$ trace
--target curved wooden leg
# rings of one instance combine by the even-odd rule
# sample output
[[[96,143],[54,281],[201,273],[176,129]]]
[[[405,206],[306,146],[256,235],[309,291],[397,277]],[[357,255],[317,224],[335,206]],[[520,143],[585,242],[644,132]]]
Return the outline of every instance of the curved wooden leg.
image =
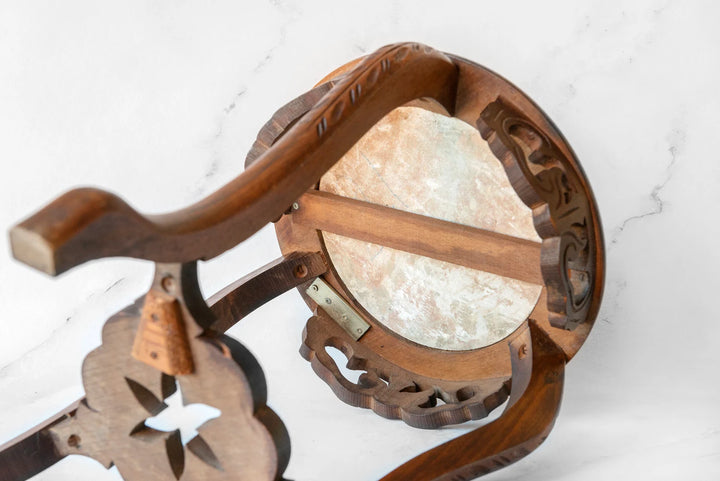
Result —
[[[513,372],[511,393],[508,406],[502,416],[495,421],[430,450],[402,465],[384,477],[380,481],[467,481],[504,467],[522,458],[534,450],[545,440],[553,426],[559,410],[564,380],[564,368],[566,361],[564,354],[534,321],[530,319],[527,331],[510,344]]]
[[[405,481],[409,479],[416,481],[463,481],[475,478],[501,468],[524,457],[540,445],[550,432],[558,413],[561,399],[566,358],[563,352],[532,319],[523,332],[510,343],[513,376],[511,393],[508,407],[499,419],[478,429],[428,451],[404,464],[384,477],[381,481]],[[53,436],[53,432],[65,424],[74,421],[76,403],[57,416],[0,448],[0,466],[0,481],[13,481],[26,479],[43,470],[69,454],[85,454],[100,460],[108,467],[110,463],[89,452],[72,445],[68,439]],[[322,263],[308,262],[307,255],[285,259],[270,266],[266,271],[276,277],[278,292],[299,283],[301,279],[290,280],[296,270],[288,268],[299,261],[311,266],[308,277],[316,275],[315,269],[322,270]],[[245,282],[241,282],[215,298],[217,307],[236,302],[230,294],[250,288]],[[242,305],[247,309],[224,309],[228,314],[225,322],[229,325],[254,307]],[[85,449],[93,443],[83,443]]]

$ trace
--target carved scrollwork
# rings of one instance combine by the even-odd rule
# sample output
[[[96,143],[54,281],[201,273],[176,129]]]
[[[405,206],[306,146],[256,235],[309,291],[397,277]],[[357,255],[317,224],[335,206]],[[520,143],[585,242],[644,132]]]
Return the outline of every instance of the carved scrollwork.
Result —
[[[409,425],[420,428],[433,428],[483,418],[506,400],[509,393],[509,379],[488,379],[468,381],[450,381],[425,377],[406,370],[388,361],[360,343],[356,342],[333,320],[318,308],[318,315],[309,320],[304,330],[301,354],[311,363],[314,370],[331,388],[340,399],[350,405],[367,408],[386,418],[401,419]],[[347,368],[365,371],[355,383],[344,377],[336,363],[327,351],[328,346],[343,352],[348,360]]]
[[[67,445],[67,454],[78,454],[92,457],[108,468],[114,464],[125,480],[175,481],[179,479],[271,481],[280,478],[289,460],[289,437],[281,420],[266,404],[267,388],[262,370],[253,355],[238,342],[227,336],[188,336],[194,362],[194,371],[190,374],[170,376],[130,355],[141,316],[139,302],[110,318],[103,327],[103,343],[86,357],[83,366],[83,380],[86,396],[75,413],[50,429],[52,436]],[[181,388],[183,405],[202,404],[216,408],[221,416],[210,419],[197,428],[195,436],[183,445],[179,430],[168,432],[157,430],[146,424],[149,418],[155,416],[168,406],[163,402],[176,390],[176,386]],[[195,335],[199,329],[192,316],[187,318]]]
[[[544,240],[542,270],[548,289],[549,316],[554,325],[570,327],[586,318],[592,294],[595,249],[588,200],[573,168],[561,153],[535,125],[500,101],[489,105],[484,114],[487,118],[484,137],[491,140],[494,153],[502,160],[512,184],[524,202],[533,208],[536,228]],[[509,377],[452,381],[425,377],[399,366],[361,342],[354,341],[319,309],[317,315],[309,320],[304,333],[301,353],[340,399],[349,404],[370,409],[387,418],[400,419],[413,426],[427,428],[459,423],[484,417],[507,398]],[[315,88],[278,111],[258,135],[258,139],[247,159],[250,164],[281,136],[284,131],[297,124],[306,123],[317,139],[326,139],[342,123],[341,118],[357,105],[360,99],[369,97],[383,76],[390,76],[423,51],[424,47],[408,44],[385,49],[364,60],[361,72],[350,83],[346,74]],[[355,382],[348,380],[327,350],[330,346],[344,352],[349,369],[364,371]],[[303,250],[314,251],[322,248],[317,236],[304,237],[293,228],[285,232],[290,236],[297,235],[286,247],[296,249],[299,242]],[[287,218],[279,230],[288,229]],[[323,111],[321,116],[306,114]],[[327,95],[332,88],[336,94]]]
[[[318,137],[323,137],[332,131],[332,127],[342,121],[347,114],[347,111],[354,107],[362,98],[371,94],[382,77],[391,75],[392,71],[424,55],[433,55],[438,58],[447,59],[442,53],[436,51],[430,47],[415,43],[402,43],[382,48],[374,55],[365,60],[367,67],[361,71],[361,75],[352,83],[342,83],[336,88],[344,90],[336,96],[327,95],[314,105],[313,110],[317,111],[322,113],[315,127]],[[312,115],[302,119],[299,123],[311,121]]]
[[[546,134],[504,99],[498,98],[484,109],[476,123],[481,134],[505,168],[512,185],[524,203],[532,209],[535,227],[542,240],[541,269],[548,292],[548,310],[550,323],[556,327],[571,329],[586,320],[590,309],[595,277],[597,250],[589,196],[583,187],[576,169],[573,164]]]

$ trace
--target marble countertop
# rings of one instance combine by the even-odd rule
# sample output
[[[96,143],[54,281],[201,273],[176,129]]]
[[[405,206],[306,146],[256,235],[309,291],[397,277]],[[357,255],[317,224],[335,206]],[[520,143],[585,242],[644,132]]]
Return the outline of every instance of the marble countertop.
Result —
[[[720,383],[716,368],[720,360],[717,296],[720,226],[715,208],[720,202],[720,164],[713,142],[720,129],[720,56],[719,3],[709,2],[636,1],[613,7],[602,1],[431,2],[368,1],[360,3],[277,0],[262,2],[9,2],[0,3],[0,226],[3,231],[58,195],[77,185],[95,185],[119,194],[141,212],[160,213],[191,204],[236,177],[259,128],[279,106],[303,92],[336,67],[388,43],[411,39],[479,62],[513,81],[542,107],[570,140],[593,186],[605,226],[608,268],[604,303],[592,335],[567,370],[563,408],[550,438],[534,454],[486,478],[490,480],[605,480],[611,477],[639,480],[720,480]],[[0,236],[0,444],[81,397],[80,368],[83,356],[99,344],[103,320],[142,293],[149,286],[153,267],[147,262],[123,259],[99,260],[53,280],[12,260],[5,235]],[[291,431],[293,451],[286,477],[299,480],[375,480],[403,461],[478,424],[423,432],[340,403],[297,353],[301,331],[309,312],[295,291],[267,304],[229,332],[252,350],[264,366],[269,385],[269,402]],[[265,228],[242,245],[200,267],[202,290],[208,294],[280,255],[271,226]],[[87,458],[72,457],[32,479],[116,480],[120,476]]]

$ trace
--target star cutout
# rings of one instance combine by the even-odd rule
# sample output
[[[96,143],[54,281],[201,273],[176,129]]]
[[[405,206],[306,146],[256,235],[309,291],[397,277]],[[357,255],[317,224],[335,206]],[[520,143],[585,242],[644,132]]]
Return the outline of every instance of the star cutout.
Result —
[[[212,419],[217,418],[221,415],[221,411],[211,406],[205,404],[199,403],[184,405],[180,385],[176,381],[176,391],[164,400],[166,407],[157,415],[146,419],[144,423],[147,427],[164,432],[173,432],[179,429],[183,446],[187,445],[189,441],[198,435],[197,429],[204,424]]]
[[[185,448],[189,450],[205,463],[219,470],[224,469],[208,444],[197,431],[210,420],[217,418],[221,415],[221,411],[211,406],[202,403],[184,404],[180,385],[175,379],[175,391],[163,401],[158,399],[142,385],[130,379],[126,378],[127,383],[138,401],[151,415],[142,422],[130,433],[132,437],[149,441],[164,439],[166,453],[169,462],[176,479],[180,479],[185,468]]]

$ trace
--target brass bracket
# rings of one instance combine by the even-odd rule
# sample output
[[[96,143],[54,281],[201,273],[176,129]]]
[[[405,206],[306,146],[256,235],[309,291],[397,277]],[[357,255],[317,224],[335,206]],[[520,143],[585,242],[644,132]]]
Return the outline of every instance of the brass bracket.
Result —
[[[320,278],[318,277],[313,282],[306,291],[309,297],[334,320],[355,340],[360,339],[371,327],[337,292]]]

